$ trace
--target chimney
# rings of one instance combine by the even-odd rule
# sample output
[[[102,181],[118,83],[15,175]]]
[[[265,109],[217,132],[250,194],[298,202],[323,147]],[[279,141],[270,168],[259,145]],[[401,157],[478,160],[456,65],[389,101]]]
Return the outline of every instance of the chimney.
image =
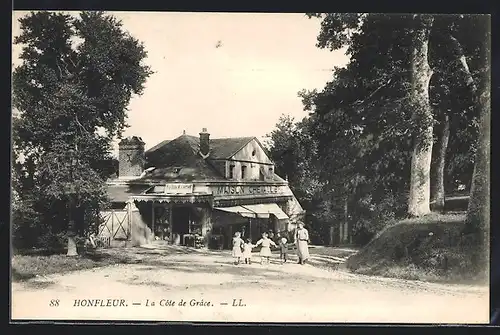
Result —
[[[210,148],[209,144],[209,140],[210,134],[208,133],[206,128],[204,128],[203,127],[202,132],[199,133],[200,137],[200,152],[202,156],[207,156],[209,153]]]
[[[119,178],[135,178],[139,177],[142,173],[144,168],[144,146],[145,144],[140,137],[134,136],[122,139],[119,144]]]

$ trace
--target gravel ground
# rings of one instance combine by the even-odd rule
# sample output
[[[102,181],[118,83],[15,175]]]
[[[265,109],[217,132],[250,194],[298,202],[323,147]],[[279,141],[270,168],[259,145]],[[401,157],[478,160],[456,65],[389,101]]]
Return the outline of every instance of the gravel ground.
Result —
[[[137,249],[110,249],[110,253],[128,253],[134,264],[123,264],[44,277],[38,277],[25,282],[12,284],[12,319],[109,320],[213,321],[252,322],[356,322],[415,323],[489,323],[489,301],[488,286],[448,285],[355,275],[339,270],[329,270],[310,265],[300,265],[293,263],[280,264],[275,258],[270,265],[260,265],[257,254],[252,265],[241,264],[234,266],[228,252],[205,252],[174,248],[153,247]],[[101,299],[104,306],[80,306],[90,299]],[[122,300],[122,306],[107,307],[107,299]]]

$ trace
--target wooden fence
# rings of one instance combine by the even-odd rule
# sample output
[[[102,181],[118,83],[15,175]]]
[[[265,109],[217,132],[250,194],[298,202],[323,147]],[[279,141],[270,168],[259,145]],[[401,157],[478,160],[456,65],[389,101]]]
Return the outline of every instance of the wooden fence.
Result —
[[[96,241],[98,247],[110,247],[113,241],[125,241],[130,239],[131,235],[131,219],[129,211],[126,209],[121,210],[110,210],[102,212],[101,216],[103,220],[99,227],[97,236]]]

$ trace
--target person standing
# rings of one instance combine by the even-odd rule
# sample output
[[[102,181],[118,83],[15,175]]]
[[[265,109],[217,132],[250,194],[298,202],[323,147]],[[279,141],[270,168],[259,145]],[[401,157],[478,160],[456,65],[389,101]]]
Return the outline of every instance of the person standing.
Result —
[[[280,259],[282,263],[286,263],[287,261],[288,246],[288,242],[284,234],[280,234],[279,242],[280,252]]]
[[[236,232],[233,239],[232,254],[234,260],[234,264],[237,265],[241,262],[240,261],[241,257],[243,256],[242,249],[244,243],[242,239],[241,238],[241,234],[240,232]]]
[[[302,265],[308,260],[309,256],[308,243],[309,245],[309,234],[306,228],[304,228],[304,223],[299,221],[298,225],[298,229],[296,230],[295,237],[295,241],[297,248],[297,255],[299,260],[298,263]]]
[[[272,240],[268,238],[268,234],[269,233],[266,232],[262,233],[262,238],[258,241],[257,242],[255,246],[261,246],[260,254],[261,260],[261,264],[269,264],[270,262],[270,257],[272,256],[271,249],[270,250],[271,245],[275,247],[278,246]]]
[[[253,246],[251,239],[250,241],[249,237],[244,245],[243,257],[244,257],[245,264],[251,264],[252,256],[252,250],[255,246],[254,244]]]

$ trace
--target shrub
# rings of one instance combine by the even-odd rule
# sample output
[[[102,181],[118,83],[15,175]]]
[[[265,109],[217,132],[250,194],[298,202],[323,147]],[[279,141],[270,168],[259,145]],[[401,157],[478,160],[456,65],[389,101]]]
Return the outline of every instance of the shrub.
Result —
[[[349,219],[352,227],[353,242],[358,245],[366,245],[374,236],[385,228],[394,224],[400,206],[400,202],[398,198],[389,192],[383,198],[375,199],[369,194],[363,195],[350,211],[351,214]]]
[[[11,215],[12,229],[12,241],[14,249],[25,249],[35,247],[37,243],[37,237],[43,233],[43,229],[40,225],[39,215],[28,202],[24,201],[22,202],[13,202]]]

